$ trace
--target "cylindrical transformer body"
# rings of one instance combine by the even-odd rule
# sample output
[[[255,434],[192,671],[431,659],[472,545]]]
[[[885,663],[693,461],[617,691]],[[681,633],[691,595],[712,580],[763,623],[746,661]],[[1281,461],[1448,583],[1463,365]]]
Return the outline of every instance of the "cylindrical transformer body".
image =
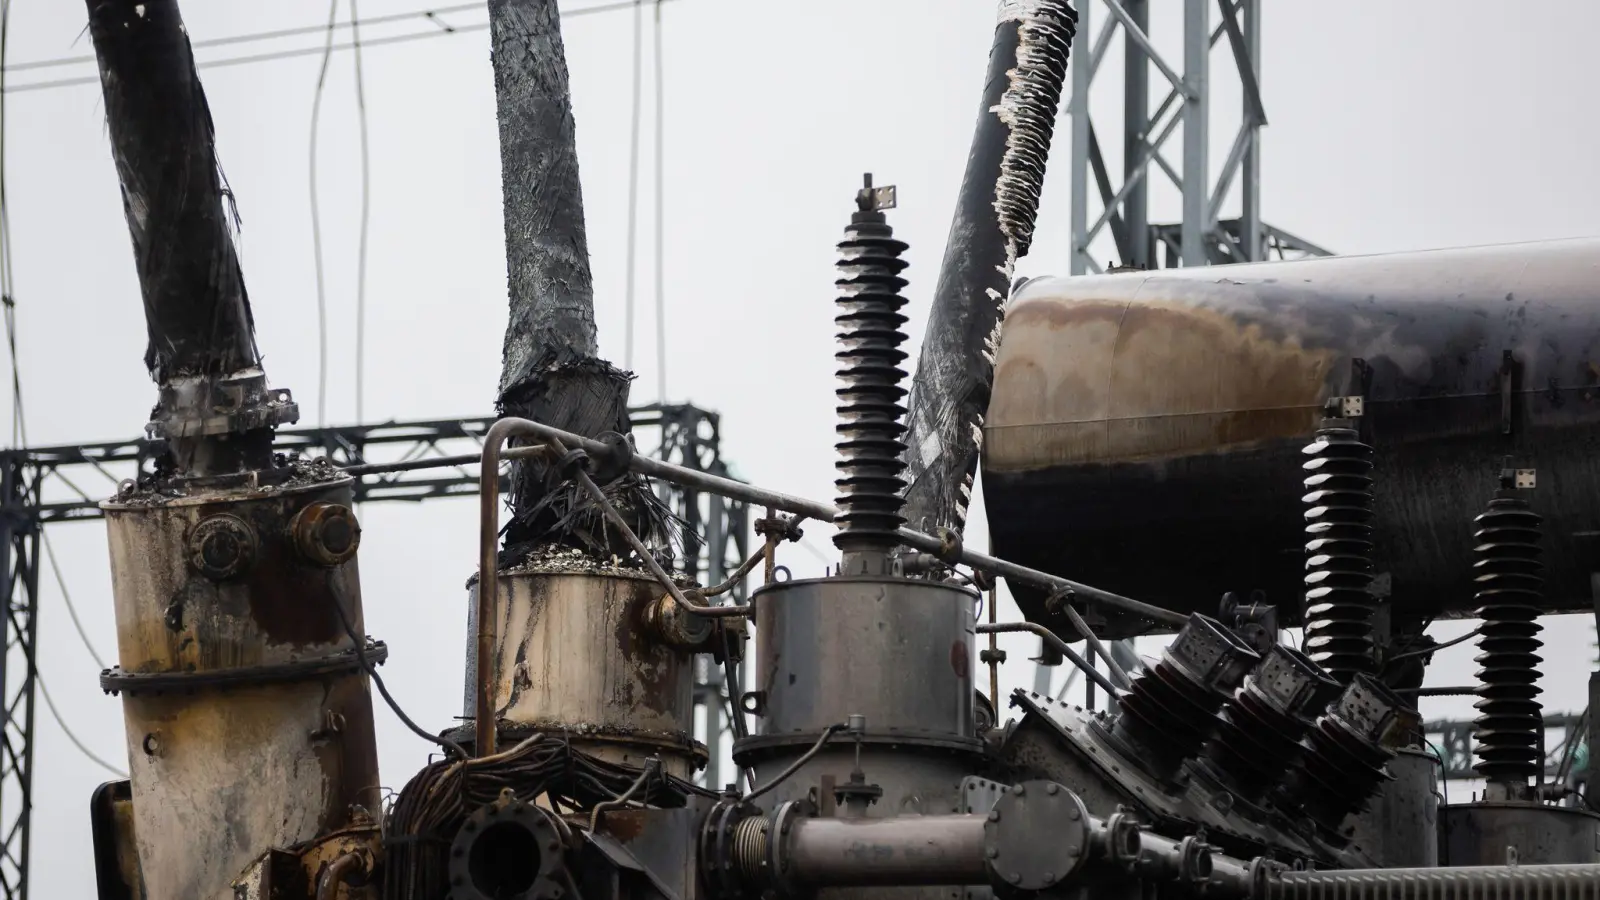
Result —
[[[1385,766],[1392,779],[1384,782],[1364,809],[1352,817],[1351,849],[1369,859],[1375,866],[1385,868],[1418,868],[1436,866],[1439,862],[1439,760],[1430,753],[1402,748]]]
[[[494,672],[497,744],[507,747],[537,731],[563,735],[572,745],[608,761],[640,767],[648,757],[659,757],[666,772],[685,778],[706,763],[706,750],[693,737],[693,654],[659,639],[645,624],[647,610],[664,596],[664,588],[650,575],[616,570],[591,571],[527,571],[499,575]],[[471,716],[478,696],[469,665],[464,709]],[[476,633],[475,599],[469,596],[469,635]]]
[[[983,482],[994,547],[998,555],[1181,612],[1212,612],[1224,592],[1262,589],[1288,625],[1300,622],[1306,563],[1303,450],[1333,401],[1374,450],[1372,524],[1376,591],[1391,597],[1396,622],[1474,613],[1470,522],[1482,510],[1505,457],[1537,473],[1537,512],[1545,518],[1546,612],[1591,610],[1590,574],[1600,553],[1600,520],[1591,501],[1599,475],[1592,450],[1600,435],[1600,240],[1585,239],[1478,248],[1033,280],[1020,289],[1006,316],[985,428]],[[1110,636],[1142,632],[1144,623],[1108,611]],[[1022,589],[1017,600],[1031,619],[1045,615],[1043,594]],[[1163,547],[1163,564],[1149,565],[1151,546]]]
[[[847,723],[852,714],[865,717],[864,732],[858,736],[839,731],[820,752],[756,802],[765,809],[814,794],[824,816],[851,814],[848,794],[835,794],[833,788],[845,788],[858,762],[866,784],[878,786],[883,794],[855,813],[869,819],[965,813],[960,781],[976,771],[981,742],[976,736],[972,666],[977,594],[958,586],[890,577],[839,577],[772,584],[756,591],[756,689],[745,708],[757,710],[757,733],[734,744],[735,759],[753,769],[758,786],[776,778],[809,750],[829,726]],[[949,891],[906,886],[873,889],[829,888],[828,900],[870,896],[898,900],[945,900]]]
[[[976,593],[958,586],[891,577],[839,577],[777,583],[755,591],[759,735],[741,744],[740,752],[783,745],[806,750],[828,726],[844,723],[852,715],[866,716],[866,743],[941,747],[959,750],[977,750],[972,671]]]
[[[334,605],[344,610],[369,662],[382,660],[383,646],[365,642],[355,549],[359,534],[351,509],[349,477],[295,479],[281,486],[124,497],[103,504],[108,525],[120,665],[102,674],[102,687],[122,695],[140,869],[148,896],[209,900],[232,896],[230,884],[264,849],[291,846],[348,825],[355,805],[376,816],[381,808],[368,676]]]
[[[1600,863],[1600,815],[1579,809],[1510,802],[1483,802],[1447,806],[1442,808],[1439,863],[1445,866],[1472,866]]]

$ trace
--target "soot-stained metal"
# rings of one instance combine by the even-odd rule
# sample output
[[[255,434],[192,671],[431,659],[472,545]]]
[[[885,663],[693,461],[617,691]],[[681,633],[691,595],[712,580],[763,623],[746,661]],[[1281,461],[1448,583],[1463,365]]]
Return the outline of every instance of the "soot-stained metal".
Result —
[[[147,368],[158,383],[180,375],[224,375],[259,365],[251,311],[231,231],[238,223],[230,189],[217,159],[212,120],[176,0],[88,0],[89,30],[98,60],[112,150],[136,259],[148,330]]]
[[[510,317],[505,337],[498,407],[502,415],[530,418],[582,435],[628,434],[627,399],[631,376],[596,357],[597,339],[573,115],[557,3],[552,0],[491,0],[489,6],[500,135]],[[507,547],[522,549],[552,539],[569,541],[597,553],[628,555],[619,540],[613,545],[597,511],[571,483],[560,487],[559,469],[548,460],[529,459],[513,464],[512,520],[507,529]],[[663,535],[665,516],[641,481],[629,476],[611,487],[620,505],[639,512],[640,531],[648,542]]]
[[[1078,15],[1066,0],[1005,0],[1001,4],[980,113],[944,257],[909,402],[907,465],[906,518],[913,527],[964,526],[993,379],[1000,329],[1016,263],[1029,250],[1057,110]]]

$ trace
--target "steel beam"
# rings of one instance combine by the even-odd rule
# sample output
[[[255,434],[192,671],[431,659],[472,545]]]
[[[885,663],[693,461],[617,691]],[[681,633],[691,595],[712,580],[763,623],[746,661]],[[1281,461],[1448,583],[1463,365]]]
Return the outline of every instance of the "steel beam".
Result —
[[[1115,258],[1119,265],[1150,269],[1163,264],[1156,251],[1164,248],[1166,265],[1200,265],[1329,254],[1324,249],[1265,224],[1261,219],[1260,131],[1267,121],[1261,90],[1261,0],[1183,0],[1182,66],[1162,57],[1151,39],[1150,0],[1084,0],[1079,17],[1086,24],[1091,8],[1103,7],[1110,15],[1091,46],[1086,25],[1080,27],[1073,72],[1071,189],[1072,193],[1070,273],[1101,272],[1096,260]],[[1242,98],[1241,124],[1223,166],[1210,166],[1212,53],[1226,38],[1226,49],[1215,75],[1239,80]],[[1095,81],[1114,30],[1122,30],[1124,62],[1120,129],[1095,120],[1090,111]],[[1156,166],[1174,183],[1182,216],[1178,223],[1152,225],[1147,214],[1159,188],[1148,173]],[[1108,141],[1122,136],[1123,183],[1110,191],[1098,176],[1102,167],[1092,133]],[[1181,120],[1184,127],[1181,158],[1163,156],[1161,146]],[[1170,87],[1153,113],[1149,107],[1151,70]],[[1238,218],[1221,218],[1234,201],[1239,205]],[[1211,22],[1211,3],[1219,11],[1219,22]],[[1113,237],[1108,242],[1101,232],[1109,225]]]

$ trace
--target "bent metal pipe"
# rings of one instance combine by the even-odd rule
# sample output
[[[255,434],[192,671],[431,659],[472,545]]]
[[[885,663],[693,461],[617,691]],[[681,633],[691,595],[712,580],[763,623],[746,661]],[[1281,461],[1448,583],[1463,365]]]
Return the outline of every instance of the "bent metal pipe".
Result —
[[[486,434],[480,468],[480,540],[479,551],[477,696],[475,722],[493,723],[492,652],[496,636],[494,610],[497,586],[497,540],[499,528],[499,464],[503,458],[533,455],[544,448],[502,449],[509,438],[523,436],[541,439],[550,449],[572,447],[600,456],[612,452],[606,444],[527,419],[507,418],[497,421]],[[953,549],[944,540],[903,527],[896,534],[909,547],[942,556],[1014,580],[1056,591],[1064,591],[1165,624],[1182,625],[1185,617],[1128,598],[1022,566],[956,545]],[[689,469],[667,462],[637,455],[630,460],[631,470],[677,484],[832,523],[838,511],[830,505]],[[699,616],[743,615],[743,607],[699,607],[690,603],[647,553],[640,555],[683,610]],[[483,756],[494,751],[493,727],[476,727],[476,753]],[[1109,659],[1097,638],[1082,629],[1097,653]]]

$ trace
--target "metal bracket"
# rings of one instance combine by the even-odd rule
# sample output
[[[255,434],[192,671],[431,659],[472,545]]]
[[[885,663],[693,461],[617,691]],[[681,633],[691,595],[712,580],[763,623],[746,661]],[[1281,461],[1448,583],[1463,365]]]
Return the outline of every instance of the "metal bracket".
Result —
[[[1348,419],[1359,418],[1364,415],[1364,396],[1358,395],[1331,397],[1326,401],[1324,410],[1334,417]]]

